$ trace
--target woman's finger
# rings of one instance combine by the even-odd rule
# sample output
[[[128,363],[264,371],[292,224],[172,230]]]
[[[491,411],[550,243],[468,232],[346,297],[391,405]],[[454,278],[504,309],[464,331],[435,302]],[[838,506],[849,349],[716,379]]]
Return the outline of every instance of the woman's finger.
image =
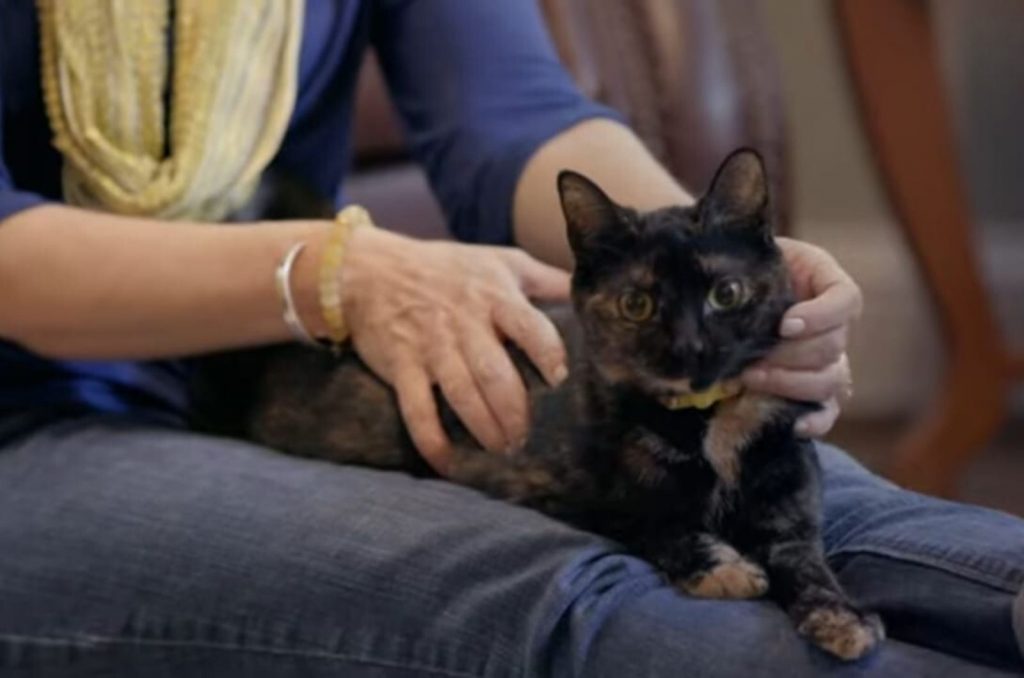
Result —
[[[848,371],[845,360],[841,359],[822,370],[811,371],[805,370],[791,370],[783,368],[756,368],[744,373],[742,377],[744,384],[750,388],[790,399],[817,402],[823,402],[840,392],[849,381]]]
[[[819,438],[825,436],[832,428],[840,415],[840,408],[836,398],[831,398],[822,405],[820,410],[805,415],[799,418],[795,424],[794,431],[799,436],[807,438]]]
[[[860,289],[852,279],[832,256],[822,248],[803,242],[780,238],[779,242],[796,289],[806,300],[791,307],[785,315],[780,327],[780,334],[784,337],[812,336],[847,323],[856,318],[862,310],[863,300]]]
[[[500,425],[486,403],[483,395],[461,353],[453,349],[447,349],[438,353],[432,361],[431,371],[445,398],[460,420],[479,443],[485,448],[492,451],[499,451],[508,448],[508,442]]]
[[[848,329],[845,324],[834,329],[813,336],[784,340],[775,347],[758,367],[778,367],[795,370],[805,370],[822,369],[837,361],[846,349]]]
[[[450,459],[450,444],[440,423],[436,404],[428,375],[420,366],[410,363],[395,370],[393,385],[397,395],[401,415],[414,445],[427,462],[441,475],[446,475]]]
[[[529,408],[527,391],[519,372],[513,363],[506,349],[491,331],[466,330],[461,340],[462,351],[476,385],[486,402],[487,407],[502,429],[506,447],[518,448],[522,446],[528,432],[529,420]]]
[[[523,298],[502,303],[495,307],[493,320],[498,330],[519,346],[533,362],[549,384],[556,385],[562,382],[568,374],[565,348],[560,334],[549,318]]]
[[[857,317],[861,310],[862,302],[861,293],[857,285],[843,273],[843,279],[834,282],[823,288],[819,288],[814,297],[791,307],[784,315],[779,331],[782,336],[789,338],[814,335],[845,325]]]
[[[499,254],[517,277],[519,282],[520,288],[526,296],[532,299],[557,301],[569,299],[570,290],[570,275],[565,270],[543,263],[521,250],[509,248],[502,248]]]

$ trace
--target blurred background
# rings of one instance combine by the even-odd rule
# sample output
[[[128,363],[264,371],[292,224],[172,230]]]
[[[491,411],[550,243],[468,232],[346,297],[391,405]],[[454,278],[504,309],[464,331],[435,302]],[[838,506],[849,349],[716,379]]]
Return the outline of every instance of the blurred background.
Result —
[[[633,0],[627,3],[596,3],[589,0],[539,0],[561,58],[585,92],[619,110],[657,156],[688,188],[700,192],[725,154],[741,144],[759,148],[768,161],[780,229],[830,249],[863,287],[867,310],[850,339],[857,391],[832,439],[878,471],[913,489],[964,499],[1024,515],[1024,399],[1014,380],[1024,377],[1024,4],[1017,0]],[[356,121],[357,159],[346,193],[370,207],[380,221],[426,237],[447,237],[444,224],[420,171],[410,163],[384,86],[371,56],[361,79]]]
[[[865,313],[852,338],[851,358],[856,374],[856,394],[833,438],[879,470],[885,471],[897,441],[942,386],[947,355],[936,310],[878,172],[847,63],[841,28],[831,3],[818,0],[759,0],[757,4],[778,57],[789,132],[788,147],[793,175],[793,233],[832,250],[860,284],[866,297]],[[954,148],[968,200],[971,233],[980,272],[996,312],[997,322],[1008,342],[1024,351],[1024,8],[1019,0],[943,0],[929,3],[913,0],[913,4],[927,5],[936,61],[952,125]],[[1024,391],[1011,387],[1007,420],[964,468],[956,488],[960,497],[1024,514]],[[920,117],[936,114],[921,101]],[[970,419],[978,414],[967,409],[960,415]]]

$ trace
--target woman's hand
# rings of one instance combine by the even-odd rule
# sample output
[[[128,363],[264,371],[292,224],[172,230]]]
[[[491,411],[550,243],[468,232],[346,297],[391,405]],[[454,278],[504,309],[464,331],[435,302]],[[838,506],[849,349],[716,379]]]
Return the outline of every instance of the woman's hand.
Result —
[[[798,299],[802,300],[786,312],[779,330],[783,340],[767,358],[744,373],[743,380],[748,387],[792,399],[822,402],[823,408],[798,420],[795,431],[802,436],[817,437],[828,433],[839,416],[840,402],[852,396],[852,381],[846,350],[849,325],[862,311],[862,295],[857,285],[828,252],[812,244],[779,237],[778,243],[783,252]]]
[[[432,387],[435,383],[472,435],[488,450],[509,450],[522,446],[530,423],[527,391],[502,342],[507,338],[523,349],[550,384],[561,382],[567,374],[565,350],[558,332],[550,320],[530,303],[529,299],[567,299],[570,281],[567,272],[540,263],[519,249],[416,240],[377,229],[357,229],[350,238],[342,274],[344,309],[355,350],[368,366],[395,389],[403,418],[413,441],[426,460],[443,475],[448,461],[449,443],[440,424]]]

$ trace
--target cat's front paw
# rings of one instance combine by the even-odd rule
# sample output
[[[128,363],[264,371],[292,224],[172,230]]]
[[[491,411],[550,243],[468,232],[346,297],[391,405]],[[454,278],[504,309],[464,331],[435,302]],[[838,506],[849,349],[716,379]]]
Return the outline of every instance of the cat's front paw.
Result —
[[[761,567],[738,555],[735,560],[720,563],[707,570],[693,575],[681,582],[680,588],[688,594],[699,597],[725,599],[743,599],[756,598],[764,595],[769,587],[767,575]]]
[[[845,661],[853,661],[870,653],[885,637],[884,627],[877,615],[862,613],[852,608],[841,606],[829,606],[814,609],[800,622],[797,628],[798,632],[807,637],[821,649]]]

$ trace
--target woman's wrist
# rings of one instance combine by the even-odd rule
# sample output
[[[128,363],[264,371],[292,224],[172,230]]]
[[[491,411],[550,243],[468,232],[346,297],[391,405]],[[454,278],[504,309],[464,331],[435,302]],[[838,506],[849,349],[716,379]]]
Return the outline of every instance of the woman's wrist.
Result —
[[[227,233],[234,232],[238,237],[262,243],[245,248],[259,252],[259,263],[253,261],[249,269],[258,268],[246,273],[240,270],[237,284],[246,287],[250,301],[245,303],[247,310],[238,314],[238,322],[245,322],[245,316],[249,317],[245,334],[251,334],[253,344],[279,343],[297,340],[295,329],[290,327],[285,317],[289,306],[294,312],[296,320],[303,325],[312,337],[316,337],[314,321],[318,319],[315,304],[315,292],[307,294],[304,270],[310,266],[315,268],[319,245],[330,222],[314,220],[294,220],[289,221],[258,222],[228,229],[222,226],[214,227],[219,231]],[[287,286],[291,304],[286,304],[282,285]],[[294,255],[287,271],[282,270],[290,253]],[[253,287],[253,274],[258,274],[260,285]],[[287,273],[287,277],[282,280],[282,273]]]
[[[340,292],[342,316],[348,315],[344,312],[350,298],[347,281],[352,263],[359,267],[366,255],[364,244],[366,240],[375,240],[379,234],[386,238],[388,234],[356,224],[346,224],[342,248],[338,249],[338,223],[316,222],[316,227],[304,241],[305,248],[294,264],[291,277],[291,289],[296,313],[305,330],[316,339],[329,341],[338,329],[330,326],[325,309],[325,292],[322,279],[325,274],[336,276],[338,284],[333,291]],[[325,261],[326,258],[341,254],[340,265]]]
[[[321,309],[319,291],[319,274],[330,227],[330,222],[323,221],[312,224],[303,240],[307,245],[296,261],[292,271],[291,279],[292,293],[298,318],[310,335],[319,340],[327,337],[328,331]]]

